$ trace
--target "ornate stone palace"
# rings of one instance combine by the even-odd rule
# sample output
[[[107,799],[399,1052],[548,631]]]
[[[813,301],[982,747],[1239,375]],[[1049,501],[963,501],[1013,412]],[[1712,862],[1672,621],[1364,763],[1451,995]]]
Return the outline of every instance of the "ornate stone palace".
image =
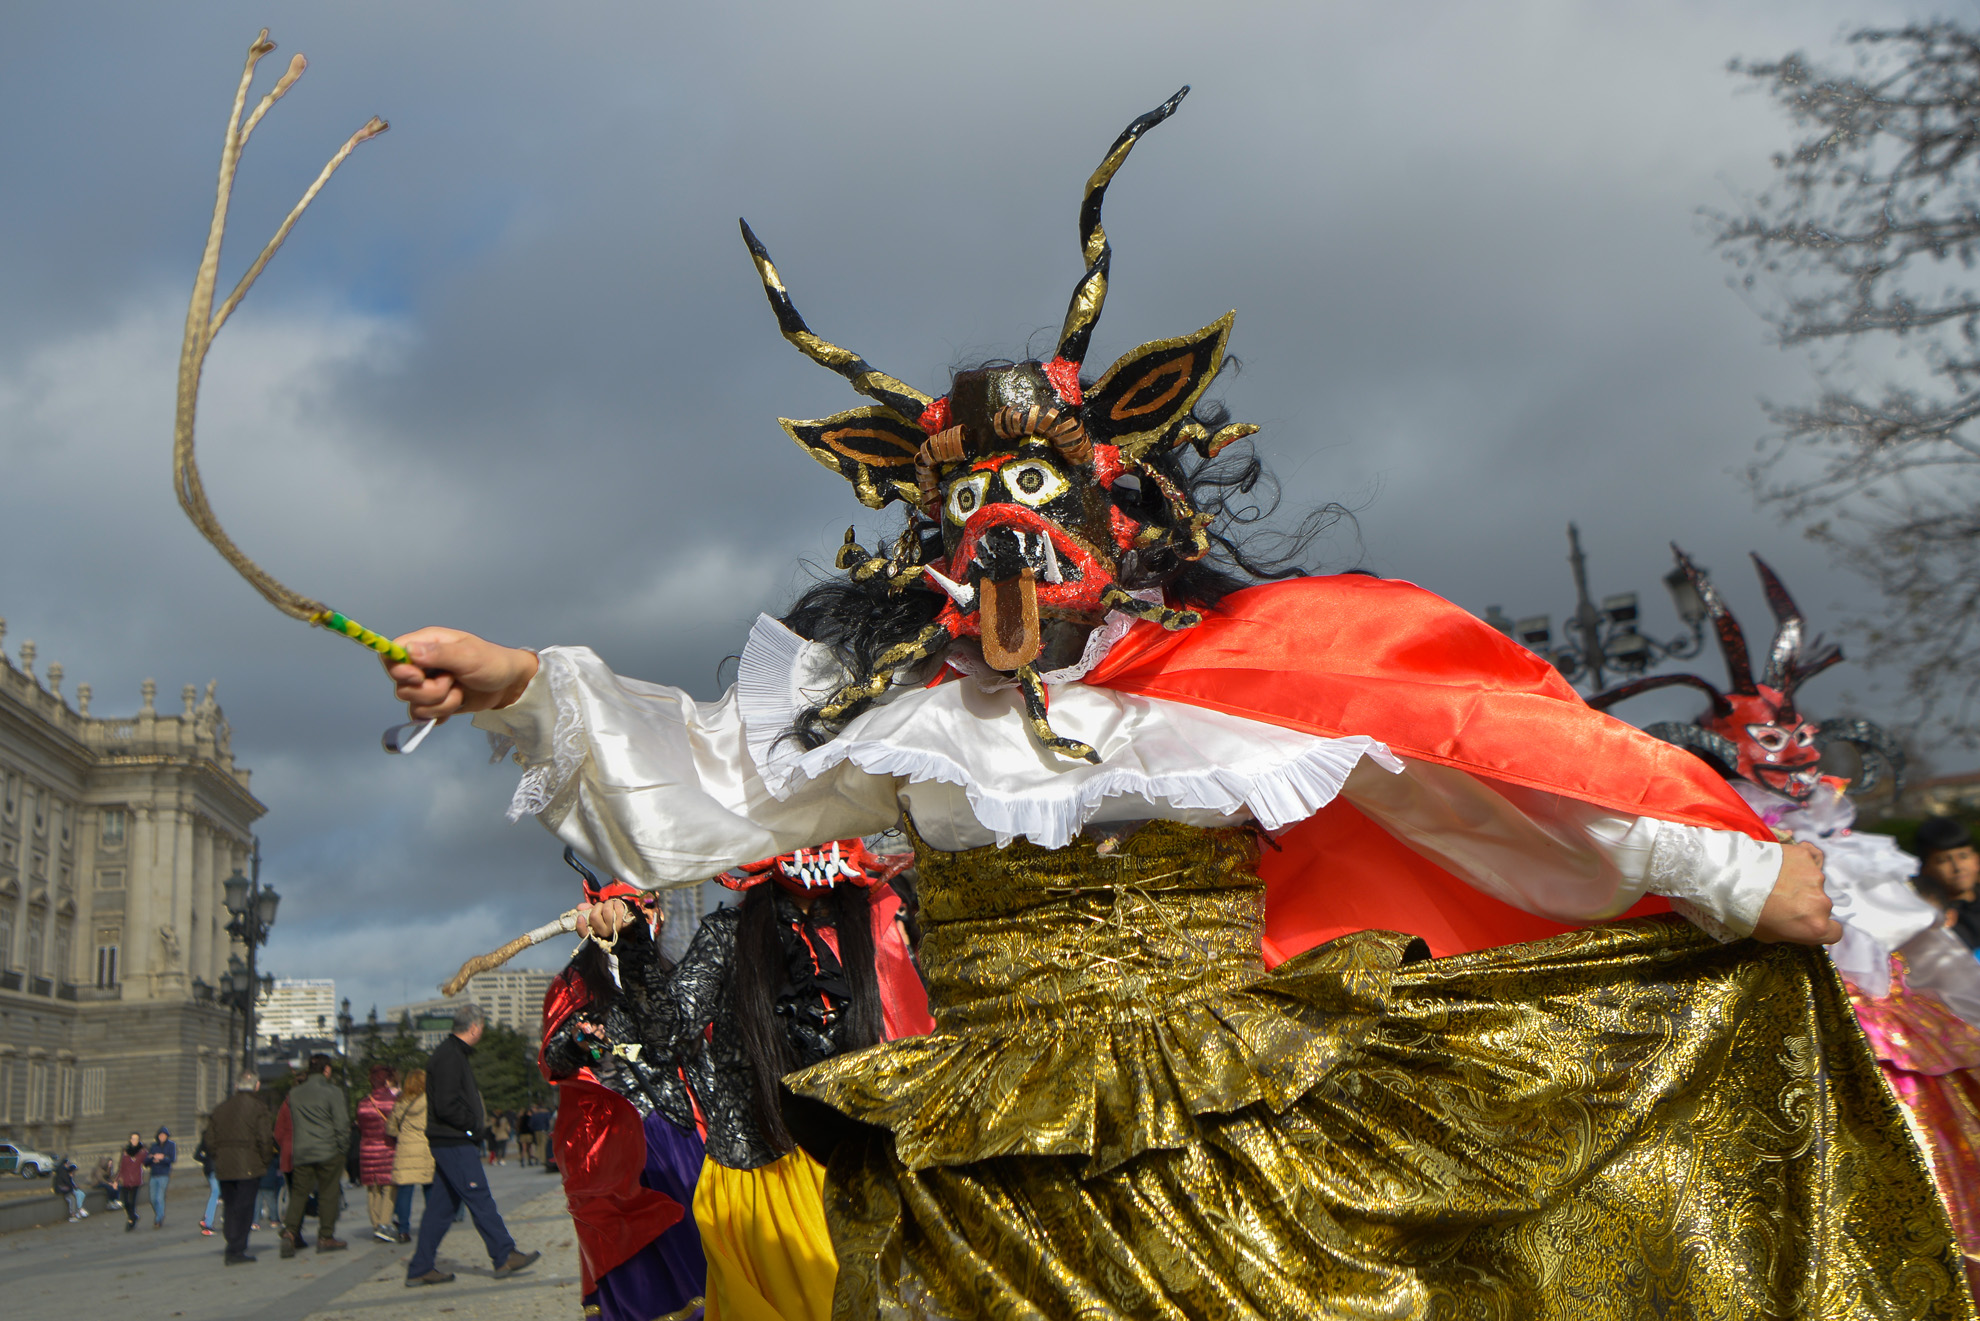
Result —
[[[0,1139],[92,1160],[136,1130],[148,1137],[164,1124],[191,1150],[200,1117],[226,1095],[239,1059],[238,1027],[214,993],[232,947],[222,883],[248,857],[252,825],[267,810],[249,791],[249,772],[233,765],[229,729],[208,683],[203,694],[187,684],[178,713],[158,712],[153,681],[142,684],[142,706],[133,718],[92,717],[88,685],[77,687],[73,706],[61,691],[62,666],[34,674],[35,645],[23,641],[12,660],[0,649]]]

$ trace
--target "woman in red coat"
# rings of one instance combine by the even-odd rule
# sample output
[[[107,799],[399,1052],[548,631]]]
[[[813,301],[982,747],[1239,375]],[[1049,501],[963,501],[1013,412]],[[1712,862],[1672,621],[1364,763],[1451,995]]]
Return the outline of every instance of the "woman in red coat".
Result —
[[[373,1065],[369,1073],[370,1091],[358,1104],[355,1117],[359,1132],[359,1177],[367,1192],[367,1207],[375,1240],[398,1243],[399,1235],[393,1227],[394,1193],[393,1181],[394,1143],[387,1133],[387,1124],[398,1095],[396,1074],[389,1066]]]

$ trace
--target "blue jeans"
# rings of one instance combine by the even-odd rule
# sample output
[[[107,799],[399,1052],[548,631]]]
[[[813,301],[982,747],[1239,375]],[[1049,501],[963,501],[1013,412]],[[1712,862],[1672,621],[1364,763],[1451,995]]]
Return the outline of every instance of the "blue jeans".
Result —
[[[169,1175],[161,1175],[153,1173],[149,1181],[149,1192],[155,1223],[162,1224],[164,1218],[166,1193],[169,1182]]]
[[[472,1146],[434,1144],[432,1148],[436,1174],[428,1192],[414,1255],[408,1265],[408,1279],[416,1278],[434,1269],[439,1243],[452,1225],[457,1208],[466,1205],[493,1264],[499,1268],[515,1250],[515,1245],[503,1222],[486,1183],[485,1172],[476,1149]]]
[[[201,1223],[208,1228],[216,1230],[220,1228],[215,1219],[221,1195],[220,1182],[215,1174],[209,1172],[207,1177],[209,1181],[209,1198]]]
[[[430,1198],[431,1185],[421,1185],[401,1184],[396,1187],[395,1193],[394,1224],[399,1233],[410,1237],[412,1232],[411,1221],[411,1211],[415,1189],[423,1189]]]

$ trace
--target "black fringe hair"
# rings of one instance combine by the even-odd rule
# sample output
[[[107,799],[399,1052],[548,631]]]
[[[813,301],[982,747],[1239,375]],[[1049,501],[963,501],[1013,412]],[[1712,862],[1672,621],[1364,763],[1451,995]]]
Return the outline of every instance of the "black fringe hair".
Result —
[[[739,908],[735,970],[736,1009],[745,1055],[753,1077],[753,1110],[761,1135],[779,1153],[791,1151],[795,1144],[783,1117],[781,1078],[799,1066],[787,1034],[774,1009],[787,966],[783,929],[777,918],[777,886],[767,880],[744,892]],[[886,1038],[875,965],[870,898],[864,887],[841,883],[813,902],[831,904],[829,924],[835,928],[839,956],[851,994],[845,1013],[842,1037],[848,1051],[878,1044]]]
[[[1184,605],[1212,609],[1231,593],[1254,584],[1307,575],[1306,558],[1316,542],[1338,523],[1354,524],[1353,511],[1334,501],[1308,512],[1289,532],[1266,526],[1281,506],[1282,489],[1247,438],[1229,445],[1215,458],[1205,458],[1191,445],[1152,451],[1142,459],[1181,488],[1200,512],[1209,514],[1211,552],[1199,561],[1183,561],[1171,547],[1123,554],[1116,577],[1127,590],[1162,585]],[[874,675],[877,658],[889,648],[913,638],[939,614],[947,598],[937,590],[916,585],[895,593],[879,575],[864,582],[834,577],[807,588],[779,621],[802,637],[829,647],[855,683]],[[1127,516],[1147,525],[1174,526],[1167,505],[1152,485],[1138,491],[1124,480],[1113,487],[1113,501]],[[806,749],[822,745],[871,702],[853,704],[839,722],[826,722],[816,707],[800,712],[787,736]],[[908,512],[908,528],[920,546],[922,563],[944,556],[940,525],[917,511]],[[1192,409],[1191,418],[1212,433],[1231,419],[1222,402],[1201,401]],[[954,369],[955,373],[1014,365],[1010,360],[991,360]],[[1238,358],[1227,354],[1216,379],[1242,371]]]

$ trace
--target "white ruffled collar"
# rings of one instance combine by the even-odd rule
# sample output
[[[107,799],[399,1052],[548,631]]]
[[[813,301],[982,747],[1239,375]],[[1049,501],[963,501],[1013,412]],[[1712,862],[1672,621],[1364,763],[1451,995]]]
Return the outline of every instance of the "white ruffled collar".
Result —
[[[821,704],[844,685],[850,677],[828,647],[805,639],[771,617],[759,614],[739,659],[735,693],[750,755],[772,793],[783,798],[800,772],[798,764],[805,750],[787,736],[800,713]],[[1080,658],[1072,665],[1040,674],[1048,687],[1080,681],[1097,666],[1138,620],[1116,609],[1090,633]],[[990,668],[974,650],[954,645],[942,661],[986,693],[1015,686],[1014,678]],[[885,704],[919,688],[904,671],[875,704]],[[1159,587],[1130,593],[1138,601],[1159,604],[1164,600]]]

